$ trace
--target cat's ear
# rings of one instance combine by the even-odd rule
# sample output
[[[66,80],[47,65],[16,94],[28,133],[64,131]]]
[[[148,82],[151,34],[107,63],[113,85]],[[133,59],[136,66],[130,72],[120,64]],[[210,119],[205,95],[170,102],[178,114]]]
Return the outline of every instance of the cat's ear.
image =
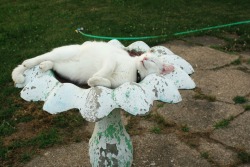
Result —
[[[172,65],[168,65],[164,64],[162,69],[161,74],[165,75],[166,74],[170,73],[170,72],[174,71],[174,66]]]

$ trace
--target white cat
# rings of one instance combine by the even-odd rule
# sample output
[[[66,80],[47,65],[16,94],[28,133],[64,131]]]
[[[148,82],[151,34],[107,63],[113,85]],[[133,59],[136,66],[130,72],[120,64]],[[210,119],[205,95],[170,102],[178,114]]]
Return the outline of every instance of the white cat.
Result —
[[[25,77],[23,75],[24,71],[37,65],[39,65],[40,69],[45,72],[46,71],[52,69],[63,77],[80,84],[86,84],[86,83],[90,86],[104,86],[110,88],[115,88],[126,82],[133,82],[137,81],[138,72],[142,80],[144,78],[148,75],[153,73],[162,74],[164,75],[173,71],[174,69],[173,65],[163,63],[162,59],[151,55],[149,51],[137,57],[130,57],[127,51],[121,48],[116,47],[111,44],[103,42],[86,42],[81,45],[72,45],[60,47],[53,50],[52,51],[33,58],[26,60],[20,65],[13,70],[12,74],[12,78],[15,83],[22,83],[25,81]]]

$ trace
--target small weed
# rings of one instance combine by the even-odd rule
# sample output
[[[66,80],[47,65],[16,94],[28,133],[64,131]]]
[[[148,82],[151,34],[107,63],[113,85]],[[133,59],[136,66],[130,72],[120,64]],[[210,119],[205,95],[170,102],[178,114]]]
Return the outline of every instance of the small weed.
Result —
[[[237,70],[239,70],[245,73],[250,73],[250,71],[247,67],[243,66],[239,66],[238,68],[237,66]]]
[[[202,154],[201,152],[201,157],[207,159],[209,158],[209,156],[208,152],[203,152]]]
[[[35,118],[31,115],[25,115],[27,116],[23,116],[19,118],[18,117],[17,123],[24,122],[28,122],[33,120]]]
[[[152,113],[149,114],[144,117],[144,119],[148,119],[148,120],[156,122],[159,126],[169,126],[169,125],[165,120],[163,116],[157,113],[152,114]]]
[[[180,129],[184,132],[189,132],[190,130],[190,128],[186,125],[184,126]]]
[[[246,152],[239,152],[238,155],[239,160],[240,159],[242,163],[250,163],[250,154]]]
[[[215,102],[216,101],[216,97],[211,95],[206,95],[202,94],[201,93],[200,98],[206,100],[210,102]]]
[[[247,102],[248,101],[245,97],[241,96],[237,96],[233,98],[233,100],[235,103],[236,104],[242,104]]]
[[[250,64],[250,58],[247,62],[247,64]]]
[[[54,116],[56,117],[53,118],[53,123],[56,128],[63,128],[61,129],[68,128],[73,128],[81,126],[84,122],[84,120],[80,114],[79,112],[70,111],[66,113],[62,113]]]
[[[12,122],[8,122],[4,120],[1,124],[0,127],[0,135],[3,136],[9,135],[13,133],[15,130],[15,128]]]
[[[171,127],[172,125],[172,124],[167,122],[163,116],[158,113],[154,114],[153,113],[151,117],[150,120],[155,122],[159,125],[158,126],[162,128],[167,127]]]
[[[215,129],[224,128],[228,126],[230,122],[231,121],[235,118],[233,117],[228,118],[230,119],[224,119],[218,122],[214,125]]]
[[[126,124],[125,128],[128,132],[130,135],[138,135],[142,133],[143,132],[139,129],[138,128],[138,121],[139,123],[138,119],[140,118],[134,117],[132,116],[129,120],[127,126]]]
[[[241,63],[240,59],[236,59],[236,60],[230,63],[233,65],[240,65]]]
[[[82,141],[82,138],[80,136],[76,136],[74,139],[75,142],[78,143]]]
[[[38,145],[40,149],[41,148],[45,148],[53,145],[60,142],[62,140],[59,137],[59,135],[56,129],[52,129],[47,132],[43,132],[41,133],[36,137],[32,139],[27,142],[28,145]]]
[[[216,101],[216,97],[211,95],[199,94],[197,94],[193,96],[194,98],[195,99],[206,100],[210,102],[215,102]]]
[[[151,130],[152,133],[159,134],[161,133],[161,128],[157,127],[153,127]]]
[[[164,118],[164,117],[159,114],[154,114],[153,117],[154,121],[158,124],[160,125],[167,126],[167,124]]]
[[[189,143],[189,146],[192,148],[197,148],[198,147],[197,144],[193,143]]]
[[[152,117],[152,112],[151,112],[146,115],[142,117],[145,119],[151,119]]]
[[[13,115],[15,111],[16,110],[10,108],[8,109],[1,109],[0,112],[0,121],[3,121],[7,119],[10,119]]]
[[[196,94],[192,97],[195,99],[206,100],[210,102],[215,102],[216,101],[216,97],[211,95],[207,95],[202,92],[200,88],[196,88],[195,90]]]
[[[31,160],[32,156],[30,153],[23,153],[21,156],[20,162],[21,161],[23,163],[25,163]]]
[[[245,111],[250,111],[250,105],[245,105],[247,106],[244,106]]]
[[[0,159],[5,160],[7,158],[8,148],[4,146],[2,140],[0,140]]]
[[[164,103],[160,102],[162,103],[157,104],[157,108],[162,108],[164,105]]]

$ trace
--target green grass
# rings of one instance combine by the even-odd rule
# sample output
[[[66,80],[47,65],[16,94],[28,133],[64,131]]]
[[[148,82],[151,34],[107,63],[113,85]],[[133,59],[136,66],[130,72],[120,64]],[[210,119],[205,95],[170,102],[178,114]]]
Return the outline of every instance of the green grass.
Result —
[[[250,111],[250,105],[245,105],[247,106],[244,106],[245,111]]]
[[[193,98],[196,99],[202,100],[206,100],[210,102],[215,102],[216,101],[216,97],[212,95],[207,95],[202,92],[200,88],[199,89],[198,87],[194,89],[196,93],[197,94],[193,95]]]
[[[163,107],[165,103],[161,102],[160,101],[157,105],[157,108],[162,108]]]
[[[202,152],[201,155],[202,158],[207,159],[209,158],[209,153],[207,152]]]
[[[157,126],[155,128],[154,126],[151,130],[152,133],[159,134],[161,133],[161,128]]]
[[[230,123],[230,120],[231,122],[234,118],[232,115],[230,118],[226,119],[222,119],[222,120],[218,122],[214,125],[215,129],[218,129],[227,127]]]
[[[216,97],[211,95],[206,95],[202,93],[198,94],[196,94],[192,97],[195,99],[206,100],[210,102],[215,102],[216,101]]]
[[[189,132],[190,130],[190,128],[186,125],[184,126],[180,129],[184,132]]]
[[[248,101],[246,97],[241,96],[237,96],[233,98],[233,100],[235,103],[236,104],[242,104],[247,102]]]
[[[233,65],[240,65],[241,64],[241,60],[240,59],[236,59],[236,60],[230,63]]]
[[[6,136],[13,133],[14,131],[15,133],[15,123],[14,125],[13,121],[9,121],[9,122],[4,120],[1,124],[0,127],[0,135],[2,136]]]
[[[63,128],[61,129],[68,128],[73,128],[81,126],[84,121],[84,119],[78,114],[73,114],[69,113],[65,114],[63,113],[61,114],[55,115],[55,116],[52,121],[54,127],[59,128]],[[72,109],[71,112],[74,112]],[[76,110],[75,112],[77,112]]]
[[[238,157],[241,161],[243,163],[250,163],[250,154],[246,152],[243,151],[238,153]]]
[[[233,22],[250,19],[250,0],[242,0],[240,3],[232,0],[215,0],[209,1],[195,0],[191,1],[177,0],[157,0],[153,1],[149,0],[140,1],[124,0],[100,0],[96,1],[88,0],[76,0],[46,1],[40,0],[36,1],[18,0],[14,1],[4,0],[0,0],[0,57],[1,61],[0,70],[0,134],[0,139],[2,143],[0,146],[0,161],[4,159],[4,163],[11,166],[16,165],[17,159],[29,160],[29,153],[19,156],[15,147],[11,147],[13,143],[6,143],[5,139],[17,131],[18,125],[28,123],[34,126],[36,130],[42,126],[50,128],[41,128],[44,135],[39,134],[36,139],[33,138],[27,139],[27,143],[36,145],[42,148],[53,146],[52,142],[57,142],[57,139],[68,140],[60,131],[65,131],[66,135],[84,123],[74,115],[67,118],[67,114],[53,117],[46,114],[38,103],[30,102],[24,102],[20,97],[20,89],[14,88],[11,76],[12,69],[26,59],[47,52],[56,47],[72,44],[80,44],[87,40],[93,40],[84,37],[74,31],[77,27],[84,27],[84,32],[95,35],[128,37],[169,34],[168,38],[144,41],[151,45],[159,44],[169,40],[183,37],[170,36],[173,33]],[[212,35],[223,38],[228,41],[228,45],[222,49],[226,50],[233,50],[238,51],[250,48],[249,44],[250,25],[242,25],[223,29],[203,32],[189,35]],[[158,124],[167,125],[165,121],[161,118],[153,118]],[[227,33],[239,36],[236,40],[226,37]],[[43,142],[47,133],[51,137],[48,144]],[[47,129],[54,129],[55,136]],[[25,146],[21,145],[18,149],[23,148],[25,153]],[[124,45],[132,42],[124,41]],[[24,111],[24,115],[19,114]]]
[[[32,154],[28,153],[23,153],[21,156],[21,160],[19,160],[23,163],[30,161],[32,157]]]

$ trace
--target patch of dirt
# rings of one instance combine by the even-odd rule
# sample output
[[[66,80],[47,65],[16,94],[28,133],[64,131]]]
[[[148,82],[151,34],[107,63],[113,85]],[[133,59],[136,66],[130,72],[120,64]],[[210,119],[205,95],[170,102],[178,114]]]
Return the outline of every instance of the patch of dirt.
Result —
[[[14,141],[20,140],[24,140],[32,138],[36,136],[44,129],[44,127],[40,125],[40,127],[35,124],[38,124],[34,121],[30,122],[24,123],[19,123],[16,127],[16,132],[12,134],[11,135],[4,138],[4,145],[7,146],[11,145]]]

